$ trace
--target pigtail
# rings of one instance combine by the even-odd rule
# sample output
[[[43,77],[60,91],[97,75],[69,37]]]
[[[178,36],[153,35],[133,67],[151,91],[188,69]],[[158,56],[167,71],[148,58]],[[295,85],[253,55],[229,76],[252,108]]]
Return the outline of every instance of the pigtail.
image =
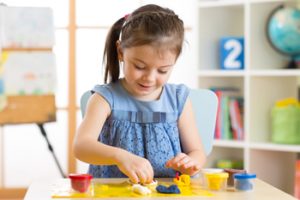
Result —
[[[119,38],[123,23],[124,23],[125,19],[126,18],[122,17],[118,21],[114,23],[109,32],[106,38],[105,46],[104,50],[103,59],[103,64],[105,67],[105,69],[104,82],[107,83],[109,78],[109,82],[116,82],[119,78],[120,72],[120,68],[119,63],[117,50],[116,43]]]

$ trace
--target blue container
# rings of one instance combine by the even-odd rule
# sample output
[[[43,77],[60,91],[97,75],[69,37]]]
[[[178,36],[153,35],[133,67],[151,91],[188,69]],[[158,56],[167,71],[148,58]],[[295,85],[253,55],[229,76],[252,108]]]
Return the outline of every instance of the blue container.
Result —
[[[252,190],[253,188],[253,186],[252,179],[256,178],[256,174],[242,173],[238,173],[233,175],[234,177],[234,182],[235,188],[236,190],[245,191]]]
[[[230,70],[239,70],[244,69],[244,38],[242,37],[224,37],[220,39],[220,63],[221,69]]]

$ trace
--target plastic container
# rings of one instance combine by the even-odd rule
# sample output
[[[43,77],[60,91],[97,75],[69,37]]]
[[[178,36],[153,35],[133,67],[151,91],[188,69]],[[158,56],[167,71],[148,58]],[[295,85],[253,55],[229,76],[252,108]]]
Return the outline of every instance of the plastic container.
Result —
[[[223,171],[223,169],[219,168],[203,168],[202,170],[201,168],[200,178],[202,182],[202,184],[205,188],[209,188],[208,187],[207,181],[206,174],[218,173],[222,173]]]
[[[91,181],[91,180],[93,177],[89,174],[70,174],[69,177],[71,181],[72,190],[73,189],[81,193],[87,192],[87,191],[89,188]]]
[[[236,190],[245,191],[252,190],[253,188],[253,181],[252,181],[255,177],[256,179],[256,174],[242,173],[237,173],[239,174],[234,174],[234,182],[235,188]]]
[[[219,191],[224,190],[226,190],[227,186],[228,173],[224,172],[220,172],[222,173],[207,173],[205,174],[206,178],[207,185],[207,189]]]
[[[246,170],[240,169],[224,169],[224,172],[227,172],[229,175],[227,182],[227,186],[234,186],[234,174],[241,173],[246,173]]]

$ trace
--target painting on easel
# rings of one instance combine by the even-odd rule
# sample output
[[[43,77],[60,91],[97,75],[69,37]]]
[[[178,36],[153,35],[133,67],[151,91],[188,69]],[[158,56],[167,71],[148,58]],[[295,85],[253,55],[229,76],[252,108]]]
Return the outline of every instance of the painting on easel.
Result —
[[[56,120],[55,91],[56,76],[55,65],[55,56],[52,50],[54,43],[54,33],[53,14],[51,9],[46,7],[12,7],[0,5],[0,28],[1,32],[0,37],[0,124],[37,123],[51,122]]]

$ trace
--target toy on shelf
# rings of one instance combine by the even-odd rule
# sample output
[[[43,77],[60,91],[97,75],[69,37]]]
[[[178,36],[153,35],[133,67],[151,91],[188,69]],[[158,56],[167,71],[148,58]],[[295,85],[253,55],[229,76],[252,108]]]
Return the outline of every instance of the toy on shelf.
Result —
[[[272,109],[271,118],[272,116],[272,132],[271,141],[275,143],[296,144],[300,144],[300,128],[299,124],[300,120],[300,104],[297,99],[291,98],[288,98],[277,101]]]
[[[220,55],[221,69],[230,70],[239,70],[244,69],[244,38],[242,37],[224,37],[220,39]]]
[[[292,69],[296,68],[300,68],[300,44],[299,40],[300,34],[299,29],[300,19],[299,17],[300,13],[299,2],[297,7],[281,4],[272,10],[267,20],[266,27],[266,33],[268,41],[273,48],[278,52],[282,54],[291,58],[289,63],[287,64],[286,68]]]

